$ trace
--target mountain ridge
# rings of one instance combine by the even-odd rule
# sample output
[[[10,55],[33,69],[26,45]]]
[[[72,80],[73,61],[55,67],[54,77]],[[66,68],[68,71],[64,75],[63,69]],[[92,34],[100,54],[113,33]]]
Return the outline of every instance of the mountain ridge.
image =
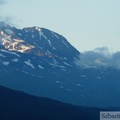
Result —
[[[37,51],[39,55],[42,54],[46,55],[47,54],[52,54],[56,55],[61,54],[59,55],[64,56],[67,54],[70,55],[70,51],[75,52],[73,53],[77,55],[80,53],[72,46],[71,45],[63,36],[56,33],[47,29],[38,27],[31,27],[20,29],[18,29],[14,27],[9,27],[11,26],[4,24],[6,23],[0,23],[3,25],[0,25],[1,26],[3,26],[1,30],[1,39],[3,40],[2,43],[5,47],[7,49],[12,51],[23,52],[23,53],[26,52],[34,51],[35,48],[35,52]],[[64,52],[61,52],[62,48]],[[47,37],[46,35],[47,33]],[[57,51],[56,49],[57,47]],[[64,54],[65,52],[66,54]]]
[[[26,120],[36,120],[40,119],[49,120],[78,120],[82,119],[86,120],[90,119],[95,120],[99,120],[99,114],[100,110],[106,110],[108,109],[94,108],[85,107],[75,106],[70,104],[66,104],[58,101],[53,100],[48,98],[38,97],[27,94],[23,92],[17,91],[0,86],[0,99],[0,119],[5,120]]]

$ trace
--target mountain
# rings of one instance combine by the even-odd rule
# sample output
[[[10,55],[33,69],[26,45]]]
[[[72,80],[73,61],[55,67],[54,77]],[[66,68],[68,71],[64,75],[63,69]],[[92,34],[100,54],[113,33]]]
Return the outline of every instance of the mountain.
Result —
[[[44,28],[36,27],[30,27],[21,29],[17,29],[14,27],[9,27],[11,26],[4,24],[6,23],[1,22],[0,24],[1,28],[0,30],[1,36],[1,43],[7,50],[30,54],[31,53],[35,55],[40,56],[48,57],[57,58],[61,57],[61,59],[73,59],[74,57],[76,58],[79,53],[64,37],[52,31],[48,30]]]
[[[0,86],[0,119],[3,120],[39,120],[78,120],[99,120],[100,110],[110,110],[108,109],[103,109],[84,107],[75,106],[68,104],[67,104],[57,101],[47,98],[45,98],[33,96],[30,95],[25,93],[6,88],[2,86]]]
[[[120,70],[109,66],[103,65],[98,65],[94,67],[87,66],[86,63],[83,67],[79,66],[79,58],[82,54],[69,43],[67,39],[57,33],[44,28],[36,27],[31,27],[20,29],[15,28],[8,25],[3,22],[0,22],[0,85],[1,85],[17,90],[23,91],[28,93],[32,95],[46,97],[61,101],[67,103],[76,104],[74,105],[105,107],[113,107],[120,106],[119,102],[120,100],[119,94],[120,90],[119,83],[120,85]],[[87,59],[88,61],[91,59]]]

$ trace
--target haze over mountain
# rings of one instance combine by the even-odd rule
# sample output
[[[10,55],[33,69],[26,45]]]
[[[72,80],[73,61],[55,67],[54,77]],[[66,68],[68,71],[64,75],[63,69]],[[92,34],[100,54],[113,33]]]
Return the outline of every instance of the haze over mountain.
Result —
[[[113,53],[110,52],[108,48],[104,47],[102,48],[96,48],[96,49],[92,51],[88,51],[84,52],[81,54],[80,53],[79,60],[80,61],[76,61],[76,63],[77,65],[83,67],[81,66],[85,67],[83,66],[90,67],[103,66],[103,67],[107,66],[105,67],[111,67],[115,69],[120,69],[120,51]]]
[[[37,26],[20,29],[15,28],[8,25],[3,22],[0,22],[0,80],[0,84],[7,87],[26,92],[33,95],[51,98],[64,102],[74,104],[76,105],[102,107],[119,106],[120,96],[119,98],[120,88],[119,86],[120,82],[120,70],[115,68],[114,66],[118,66],[118,64],[111,66],[112,60],[110,56],[110,59],[104,55],[100,53],[96,52],[81,53],[76,49],[61,35],[57,33],[47,29],[38,27]],[[117,57],[111,57],[115,59],[119,64],[119,56],[117,60]]]

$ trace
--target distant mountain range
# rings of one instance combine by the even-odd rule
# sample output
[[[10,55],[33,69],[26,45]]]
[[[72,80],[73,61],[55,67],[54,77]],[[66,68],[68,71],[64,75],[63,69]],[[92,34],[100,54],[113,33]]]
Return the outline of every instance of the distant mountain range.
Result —
[[[119,98],[120,90],[119,86],[120,82],[120,70],[105,64],[102,60],[103,56],[98,56],[93,59],[89,59],[89,54],[85,54],[81,53],[70,44],[67,39],[57,33],[44,28],[36,27],[31,27],[20,29],[15,28],[8,25],[3,22],[0,22],[0,85],[6,86],[15,90],[18,90],[26,92],[32,95],[46,97],[61,101],[61,102],[70,103],[76,105],[88,106],[101,107],[108,107],[112,106],[113,107],[120,106],[120,96]]]

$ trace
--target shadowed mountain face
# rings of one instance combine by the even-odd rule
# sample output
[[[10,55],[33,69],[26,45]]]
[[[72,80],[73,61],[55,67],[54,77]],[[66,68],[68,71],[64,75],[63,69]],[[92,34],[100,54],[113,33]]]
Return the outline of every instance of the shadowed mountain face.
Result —
[[[120,90],[119,86],[120,82],[120,70],[109,66],[103,65],[99,65],[92,67],[88,66],[82,64],[82,66],[78,66],[77,64],[81,63],[79,59],[80,52],[75,49],[64,37],[50,30],[38,27],[31,27],[20,29],[15,28],[5,24],[5,23],[1,22],[0,25],[0,84],[7,87],[26,92],[33,95],[47,97],[51,98],[67,103],[71,103],[76,105],[102,107],[119,106],[120,96],[119,98]],[[91,63],[92,59],[87,59],[86,54],[85,57],[83,55],[82,63]],[[102,63],[95,56],[96,63]],[[103,56],[97,56],[102,57]]]
[[[3,120],[41,120],[90,120],[99,120],[99,115],[100,109],[94,108],[83,107],[79,107],[68,104],[66,104],[61,102],[46,98],[32,96],[24,93],[22,92],[14,91],[10,89],[0,86],[0,119]]]

